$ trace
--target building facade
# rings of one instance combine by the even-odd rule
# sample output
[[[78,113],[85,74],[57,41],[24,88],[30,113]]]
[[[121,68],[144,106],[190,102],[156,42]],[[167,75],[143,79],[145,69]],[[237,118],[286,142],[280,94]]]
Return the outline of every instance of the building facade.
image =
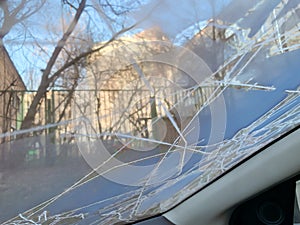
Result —
[[[3,45],[0,45],[0,133],[10,132],[18,128],[19,122],[18,113],[20,109],[21,104],[20,104],[22,96],[22,91],[26,91],[26,87],[23,81],[15,67],[7,51]]]

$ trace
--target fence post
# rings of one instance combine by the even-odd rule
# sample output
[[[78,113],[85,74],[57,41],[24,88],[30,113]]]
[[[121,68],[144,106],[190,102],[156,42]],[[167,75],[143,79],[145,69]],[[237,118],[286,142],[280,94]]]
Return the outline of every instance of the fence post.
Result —
[[[46,137],[46,157],[45,155],[46,164],[51,166],[52,165],[53,165],[55,160],[56,154],[55,134],[55,127],[52,127],[48,129]],[[54,123],[54,94],[52,90],[51,96],[49,99],[46,94],[46,97],[45,95],[46,105],[46,124],[53,123]]]

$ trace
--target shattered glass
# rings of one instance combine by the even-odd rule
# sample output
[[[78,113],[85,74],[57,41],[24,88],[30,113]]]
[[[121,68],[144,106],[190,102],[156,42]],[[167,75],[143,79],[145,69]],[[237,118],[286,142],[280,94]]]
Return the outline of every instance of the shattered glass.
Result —
[[[131,16],[136,20],[138,29],[146,30],[156,26],[163,38],[147,40],[140,38],[134,41],[127,37],[117,39],[113,47],[89,58],[87,72],[75,92],[74,102],[71,107],[72,117],[52,124],[50,115],[48,124],[0,134],[0,138],[6,140],[0,144],[4,165],[0,172],[0,222],[7,225],[21,224],[125,224],[165,212],[215,180],[240,162],[300,124],[300,28],[300,2],[296,0],[257,0],[253,1],[221,0],[182,1],[181,7],[170,0],[148,2]],[[17,169],[21,161],[26,163],[22,170]],[[117,56],[113,62],[108,61]]]

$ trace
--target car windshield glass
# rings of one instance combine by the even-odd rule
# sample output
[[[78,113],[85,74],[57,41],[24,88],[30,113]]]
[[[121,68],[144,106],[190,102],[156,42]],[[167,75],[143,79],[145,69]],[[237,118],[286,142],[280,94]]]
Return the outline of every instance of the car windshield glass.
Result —
[[[300,124],[300,28],[300,4],[298,0],[183,0],[179,1],[165,0],[66,0],[60,1],[32,0],[12,1],[2,0],[0,6],[0,223],[7,224],[120,224],[136,221],[165,212],[215,180],[223,174],[270,143]]]

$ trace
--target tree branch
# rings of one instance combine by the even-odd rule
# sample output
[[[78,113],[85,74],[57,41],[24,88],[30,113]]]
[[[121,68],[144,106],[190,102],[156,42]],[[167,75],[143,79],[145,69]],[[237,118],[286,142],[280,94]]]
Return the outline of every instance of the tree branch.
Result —
[[[57,79],[63,71],[67,69],[80,61],[80,60],[89,56],[96,52],[97,52],[106,47],[112,42],[119,36],[124,33],[130,30],[136,26],[135,24],[127,28],[123,29],[115,34],[112,38],[103,45],[97,48],[89,50],[89,51],[82,53],[70,61],[65,64],[52,75],[49,79],[49,84]]]
[[[47,91],[48,88],[51,82],[51,79],[49,79],[50,74],[53,67],[59,55],[66,43],[68,39],[74,30],[82,14],[85,7],[86,3],[87,0],[82,0],[80,3],[75,15],[67,30],[63,35],[61,39],[57,44],[47,64],[46,68],[43,73],[40,85],[27,113],[21,126],[21,129],[27,129],[31,127],[34,121],[34,118],[37,111],[37,108],[41,100]]]

